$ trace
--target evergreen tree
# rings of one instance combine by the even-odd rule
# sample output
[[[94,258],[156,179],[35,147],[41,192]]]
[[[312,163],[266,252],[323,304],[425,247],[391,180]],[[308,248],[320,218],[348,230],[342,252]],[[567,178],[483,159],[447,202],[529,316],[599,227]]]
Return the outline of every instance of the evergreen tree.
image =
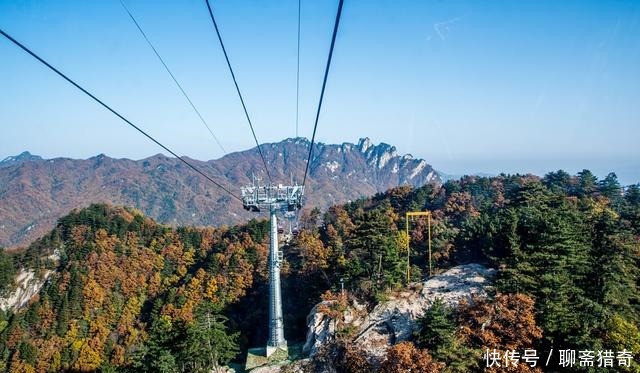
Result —
[[[380,206],[370,211],[365,212],[362,218],[357,221],[356,226],[346,244],[347,252],[347,262],[345,266],[346,275],[349,281],[355,282],[358,289],[370,295],[372,289],[362,286],[365,282],[373,282],[375,288],[379,290],[385,287],[400,284],[406,274],[406,262],[402,259],[400,254],[402,249],[397,246],[396,238],[398,233],[393,219],[391,216],[392,212],[388,201]]]
[[[152,321],[149,333],[148,341],[137,350],[134,355],[132,366],[136,371],[147,372],[159,372],[166,373],[178,371],[178,366],[173,351],[177,344],[177,332],[170,317],[157,315]]]
[[[640,206],[640,184],[633,184],[628,187],[625,193],[625,199],[630,206],[635,208],[639,208]]]
[[[4,249],[0,247],[0,296],[5,296],[9,290],[14,279],[16,271],[11,256],[6,253]]]
[[[602,315],[602,309],[585,295],[588,274],[590,269],[589,262],[590,245],[584,221],[577,208],[561,198],[556,198],[537,188],[525,187],[515,201],[520,205],[515,212],[517,219],[517,225],[503,229],[510,252],[506,257],[498,282],[499,290],[507,292],[521,292],[532,295],[536,301],[536,306],[548,346],[562,347],[579,346],[587,348],[598,325],[597,319]],[[587,315],[581,313],[586,309],[590,311]]]
[[[609,210],[601,214],[594,224],[593,247],[592,258],[597,265],[593,266],[589,278],[593,291],[592,298],[604,306],[609,313],[618,313],[631,320],[640,321],[640,315],[635,305],[640,303],[637,283],[639,278],[638,259],[640,252],[640,243],[637,238],[625,231],[621,221],[613,211]]]
[[[578,173],[577,188],[576,193],[577,191],[578,196],[589,196],[597,190],[597,179],[590,170],[585,169]]]
[[[571,192],[572,186],[572,180],[571,176],[563,170],[557,170],[559,171],[547,173],[544,177],[543,182],[548,189],[554,192],[558,192],[568,194]]]
[[[598,183],[598,189],[600,193],[608,198],[613,202],[618,201],[621,197],[621,192],[622,190],[616,174],[612,172],[608,174],[605,178]]]
[[[443,348],[449,347],[453,341],[453,334],[455,330],[455,322],[452,310],[448,307],[438,298],[425,312],[423,316],[418,318],[417,322],[419,329],[414,335],[416,345],[421,348],[425,348],[431,351],[436,352]]]
[[[630,185],[625,194],[624,199],[626,203],[624,207],[621,212],[625,220],[629,223],[636,235],[640,235],[640,184]]]
[[[238,334],[236,333],[230,334],[227,330],[225,323],[227,320],[211,302],[203,302],[196,310],[194,322],[186,325],[186,329],[182,341],[178,344],[180,360],[185,366],[190,367],[189,371],[200,372],[219,372],[222,364],[226,364],[239,353],[237,344]]]
[[[20,354],[20,358],[25,362],[35,367],[37,360],[37,350],[35,346],[28,342],[21,342],[18,350]]]

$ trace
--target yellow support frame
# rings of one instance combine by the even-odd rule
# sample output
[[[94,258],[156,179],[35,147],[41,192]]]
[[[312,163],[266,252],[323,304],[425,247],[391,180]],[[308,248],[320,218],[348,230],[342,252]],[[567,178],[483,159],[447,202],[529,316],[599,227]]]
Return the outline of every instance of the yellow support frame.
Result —
[[[429,277],[433,276],[432,275],[432,262],[431,239],[431,211],[414,211],[412,212],[406,212],[406,227],[407,249],[407,283],[411,282],[410,281],[410,247],[409,224],[409,218],[417,216],[428,216],[428,253],[429,273]]]

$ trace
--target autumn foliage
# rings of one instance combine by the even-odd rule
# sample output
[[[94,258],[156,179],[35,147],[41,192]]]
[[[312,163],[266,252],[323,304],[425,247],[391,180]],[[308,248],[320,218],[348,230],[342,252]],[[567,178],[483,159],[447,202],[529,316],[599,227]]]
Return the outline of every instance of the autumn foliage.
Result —
[[[469,302],[464,302],[460,305],[459,316],[460,327],[458,333],[459,337],[466,342],[484,349],[511,350],[519,351],[532,348],[542,336],[542,330],[536,325],[534,303],[530,297],[522,294],[498,294],[491,300],[476,298]]]
[[[430,210],[432,221],[432,265],[436,273],[454,265],[475,261],[496,269],[495,294],[465,302],[459,308],[434,310],[421,337],[393,346],[380,361],[374,361],[349,340],[336,348],[339,353],[328,353],[329,360],[346,371],[436,371],[459,372],[482,371],[482,349],[510,350],[563,348],[580,350],[599,346],[636,351],[640,345],[639,328],[640,187],[632,186],[623,191],[613,173],[600,180],[586,169],[573,177],[560,170],[541,178],[529,175],[502,175],[491,178],[470,176],[438,186],[400,187],[321,212],[313,208],[302,215],[300,236],[283,246],[283,301],[287,340],[301,341],[306,337],[307,314],[326,294],[326,312],[338,317],[344,306],[344,297],[355,297],[370,310],[390,293],[406,286],[407,254],[411,281],[421,281],[429,273],[427,220],[419,219],[412,221],[409,235],[404,234],[405,212]],[[241,226],[214,228],[174,228],[158,224],[132,209],[94,205],[61,218],[55,229],[22,251],[0,256],[0,292],[7,293],[13,286],[13,275],[21,268],[29,268],[40,278],[52,271],[38,295],[19,311],[0,312],[0,371],[22,372],[73,371],[170,371],[209,369],[224,364],[249,347],[262,345],[266,339],[267,299],[269,273],[267,265],[269,227],[266,221],[252,220]],[[196,343],[204,338],[217,343]]]
[[[385,358],[380,367],[380,373],[396,373],[400,372],[413,373],[438,373],[443,371],[444,363],[435,362],[428,351],[419,349],[409,342],[402,342],[395,345],[388,350]]]
[[[95,205],[88,209],[76,212],[61,220],[56,229],[37,244],[63,249],[58,270],[52,276],[36,301],[32,302],[27,311],[14,315],[2,333],[3,346],[12,352],[7,368],[11,371],[55,371],[60,370],[93,371],[110,366],[127,366],[142,358],[138,355],[151,341],[154,320],[164,319],[170,333],[187,333],[197,323],[196,310],[203,303],[215,304],[218,313],[227,304],[237,301],[253,285],[254,277],[264,275],[266,248],[262,235],[256,244],[248,231],[173,229],[159,225],[132,210]],[[22,344],[27,355],[16,350]]]

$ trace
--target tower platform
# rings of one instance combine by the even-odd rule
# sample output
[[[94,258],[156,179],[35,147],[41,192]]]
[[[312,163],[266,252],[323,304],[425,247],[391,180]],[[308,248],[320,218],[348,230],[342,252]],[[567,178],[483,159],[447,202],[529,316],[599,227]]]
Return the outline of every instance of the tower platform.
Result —
[[[285,347],[278,347],[267,357],[267,348],[265,347],[252,348],[248,350],[245,367],[245,371],[249,372],[253,369],[264,366],[279,365],[285,365],[290,362],[303,358],[302,348],[303,344],[295,344]]]

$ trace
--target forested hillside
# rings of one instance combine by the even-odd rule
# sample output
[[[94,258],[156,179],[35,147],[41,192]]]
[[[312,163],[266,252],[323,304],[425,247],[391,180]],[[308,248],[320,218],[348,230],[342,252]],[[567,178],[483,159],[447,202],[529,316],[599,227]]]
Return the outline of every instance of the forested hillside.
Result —
[[[406,211],[429,210],[433,215],[433,265],[437,272],[461,263],[477,262],[499,269],[494,293],[487,299],[477,299],[454,309],[433,305],[421,321],[422,329],[411,340],[392,347],[383,361],[370,361],[349,342],[349,330],[338,331],[336,343],[304,366],[311,371],[320,366],[335,365],[340,372],[452,371],[461,372],[482,370],[484,349],[536,349],[541,357],[551,349],[631,351],[637,361],[640,344],[638,292],[638,256],[640,249],[640,189],[634,185],[623,192],[613,173],[599,181],[587,170],[575,176],[559,171],[540,178],[533,176],[468,177],[438,186],[399,187],[373,197],[334,207],[322,215],[317,209],[301,216],[302,233],[284,249],[283,288],[286,339],[293,342],[305,339],[305,319],[310,309],[321,299],[337,299],[342,279],[349,298],[357,298],[369,308],[406,284],[406,241],[411,240],[411,278],[418,281],[428,274],[426,220],[412,221],[410,238],[404,235],[404,215]],[[39,295],[18,312],[7,311],[0,316],[0,370],[15,371],[203,371],[233,360],[241,362],[248,347],[262,346],[267,338],[268,224],[262,220],[230,228],[172,228],[160,225],[133,209],[95,205],[60,219],[55,229],[22,252],[0,256],[0,264],[9,275],[26,266],[40,273],[55,268]],[[0,277],[2,290],[11,291],[11,275]],[[55,249],[61,254],[58,262],[47,258]],[[517,371],[536,371],[521,364]],[[634,363],[628,370],[637,372],[640,366]]]

